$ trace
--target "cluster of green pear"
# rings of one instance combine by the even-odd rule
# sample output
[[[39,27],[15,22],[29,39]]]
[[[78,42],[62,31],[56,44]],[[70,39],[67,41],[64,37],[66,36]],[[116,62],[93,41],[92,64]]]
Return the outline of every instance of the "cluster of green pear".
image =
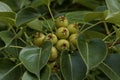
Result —
[[[49,40],[50,41],[53,43],[53,46],[51,50],[51,54],[49,60],[50,61],[55,61],[57,58],[59,54],[62,50],[71,50],[71,48],[76,48],[77,44],[77,38],[79,30],[79,25],[77,24],[70,24],[68,23],[68,19],[66,17],[62,16],[58,17],[55,21],[55,25],[56,29],[55,32],[49,33],[46,34],[46,35],[40,32],[37,32],[35,35],[33,42],[34,44],[40,47],[44,42]]]

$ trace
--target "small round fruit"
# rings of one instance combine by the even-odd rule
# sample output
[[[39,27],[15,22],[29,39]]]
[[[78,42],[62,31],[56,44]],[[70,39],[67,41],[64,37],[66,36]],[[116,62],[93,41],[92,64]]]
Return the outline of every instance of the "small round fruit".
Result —
[[[45,37],[46,36],[42,33],[38,33],[40,32],[36,33],[35,37],[33,41],[34,44],[38,46],[41,46],[43,44]]]
[[[51,33],[50,33],[46,35],[45,40],[49,40],[54,44],[58,41],[57,36],[55,34]]]
[[[67,26],[68,31],[69,29],[70,34],[78,33],[79,31],[79,25],[77,24],[71,24]]]
[[[49,60],[50,61],[54,61],[58,56],[58,52],[56,48],[54,47],[53,46],[51,50],[51,54]]]
[[[66,17],[62,16],[61,16],[57,18],[55,22],[55,24],[57,28],[62,27],[67,27],[68,25],[68,21]]]
[[[61,27],[56,30],[56,34],[59,39],[67,39],[69,36],[69,30],[68,29],[64,27]]]
[[[49,69],[53,69],[56,64],[56,61],[52,61],[54,62],[48,62],[47,65],[51,68]]]
[[[68,40],[62,39],[60,40],[58,40],[57,44],[56,42],[56,47],[59,51],[66,50],[64,49],[68,50],[69,48],[69,44]]]
[[[78,34],[77,33],[75,34],[71,34],[69,38],[70,43],[74,45],[76,48],[77,46],[77,40]]]

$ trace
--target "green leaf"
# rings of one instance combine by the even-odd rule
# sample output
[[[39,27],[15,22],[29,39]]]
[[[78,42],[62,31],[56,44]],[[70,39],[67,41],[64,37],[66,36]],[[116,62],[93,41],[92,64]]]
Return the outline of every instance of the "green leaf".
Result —
[[[73,0],[73,3],[78,3],[82,5],[91,9],[95,9],[98,5],[99,7],[99,2],[96,0]]]
[[[37,7],[44,4],[42,2],[41,0],[33,0],[33,2],[31,4],[32,7]]]
[[[6,4],[0,1],[0,12],[12,12],[11,8]]]
[[[36,77],[28,72],[27,71],[23,74],[22,79],[23,80],[38,80],[37,77]]]
[[[47,64],[49,57],[51,53],[52,43],[48,41],[47,41],[43,44],[42,48],[40,60],[40,70]]]
[[[118,12],[119,12],[120,8],[120,5],[119,0],[105,0],[109,11],[109,13],[108,17],[110,17]]]
[[[39,65],[40,63],[39,62],[41,53],[41,49],[37,47],[26,47],[22,49],[20,53],[19,57],[21,61],[27,70],[37,75],[39,75],[39,71],[40,71]]]
[[[63,5],[61,4],[65,1],[63,0],[57,0],[58,4],[61,5]]]
[[[94,20],[106,19],[105,18],[103,15],[104,15],[104,12],[88,12],[90,13],[86,14],[85,18],[83,19],[88,22]]]
[[[42,31],[42,25],[40,20],[36,19],[32,21],[27,24],[29,28],[30,26],[30,28],[38,31]]]
[[[98,38],[102,39],[106,37],[106,35],[102,33],[95,31],[91,31],[89,30],[84,33],[85,34],[87,38],[91,39],[94,38]]]
[[[85,15],[90,11],[76,11],[74,12],[68,12],[66,15],[66,16],[69,21],[69,23],[86,23],[84,20]]]
[[[47,66],[43,68],[40,73],[40,80],[49,80],[50,74],[50,70]],[[38,80],[36,76],[26,71],[23,75],[22,80]]]
[[[106,17],[106,21],[111,22],[109,23],[119,24],[120,26],[120,17],[119,19],[120,15],[120,12],[116,12],[116,13],[109,17],[109,16]]]
[[[21,26],[21,25],[26,23],[37,18],[41,16],[41,14],[39,13],[34,9],[30,7],[26,7],[28,8],[25,8],[21,10],[17,13],[16,22],[16,26]]]
[[[118,75],[119,75],[120,78],[120,68],[119,70],[120,66],[119,62],[120,60],[120,54],[112,54],[108,56],[105,60],[106,65],[107,65]]]
[[[32,21],[27,24],[29,28],[33,29],[37,31],[43,32],[44,33],[46,31],[51,31],[52,28],[53,30],[55,26],[54,25],[54,21],[50,20],[52,19],[44,20],[40,20],[36,19]]]
[[[104,16],[104,12],[97,12],[83,11],[77,11],[73,12],[68,12],[66,15],[67,19],[68,17],[69,23],[85,23],[90,21],[100,19],[104,19],[105,17]],[[87,23],[87,24],[88,24],[89,23]]]
[[[120,76],[117,75],[109,66],[104,63],[101,63],[98,68],[102,71],[108,76],[110,80],[120,80]]]
[[[0,59],[0,64],[1,62],[0,69],[0,80],[18,80],[20,77],[20,71],[19,67],[15,66],[17,67],[14,67],[15,65],[13,62],[8,59]],[[19,74],[18,75],[18,73],[19,73]]]
[[[29,3],[29,1],[27,0],[0,0],[1,1],[5,3],[10,6],[11,9],[16,12],[17,11],[24,7],[26,7]]]
[[[79,53],[77,52],[76,52],[69,54],[69,52],[67,51],[63,51],[61,56],[60,63],[60,68],[63,76],[65,80],[83,80],[85,78],[87,70],[87,68]]]
[[[4,41],[5,45],[6,46],[7,46],[12,42],[14,38],[14,34],[10,31],[1,31],[0,34],[0,38]]]
[[[116,38],[119,39],[120,37],[120,32],[119,28],[118,28],[115,26],[113,26],[114,29],[116,33]]]
[[[107,48],[104,42],[100,39],[92,39],[89,41],[87,41],[87,39],[85,35],[79,35],[78,40],[78,48],[79,52],[87,66],[88,70],[93,68],[99,65],[105,58],[107,54]]]
[[[0,12],[0,20],[1,22],[5,22],[7,24],[15,25],[15,18],[16,14],[13,12]]]
[[[48,6],[51,2],[53,0],[41,0],[43,4],[47,5]]]
[[[46,66],[41,70],[40,75],[40,79],[43,80],[49,80],[51,71],[49,67],[47,66]]]
[[[57,73],[52,73],[50,77],[50,80],[61,80],[61,79]]]
[[[50,52],[52,45],[50,42],[46,42],[42,48],[36,47],[26,47],[21,50],[19,57],[21,61],[27,70],[31,72],[32,73],[34,73],[39,79],[40,71],[45,65],[46,65],[49,58]]]
[[[118,45],[113,46],[113,50],[120,54],[120,44],[116,44]]]
[[[120,24],[120,17],[119,19],[120,15],[120,4],[118,0],[106,0],[106,2],[108,9],[108,13],[106,19],[108,22],[115,23],[116,24]]]

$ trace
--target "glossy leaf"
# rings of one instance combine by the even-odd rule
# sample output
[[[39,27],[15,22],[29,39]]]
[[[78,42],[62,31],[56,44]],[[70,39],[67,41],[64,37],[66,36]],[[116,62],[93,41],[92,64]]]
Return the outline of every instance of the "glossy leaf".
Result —
[[[1,62],[0,69],[0,80],[18,80],[16,79],[20,78],[20,74],[17,74],[21,72],[20,71],[19,67],[14,67],[15,65],[13,62],[8,59],[0,59],[0,64]]]
[[[41,49],[37,47],[26,47],[22,49],[20,53],[19,57],[21,61],[27,70],[37,75],[38,77],[40,69],[39,66],[40,63],[39,62],[41,53]]]
[[[78,46],[79,52],[82,57],[88,68],[89,69],[91,69],[97,66],[102,62],[103,62],[103,61],[105,58],[107,54],[107,49],[105,43],[100,39],[93,39],[89,41],[87,41],[87,39],[85,35],[79,35],[78,40]]]
[[[26,6],[30,3],[29,2],[28,0],[0,0],[1,1],[7,4],[8,6],[9,4],[9,6],[13,11],[17,11]]]
[[[27,71],[23,74],[22,79],[23,80],[38,80],[37,77],[36,77],[28,72]]]
[[[107,7],[109,11],[108,18],[111,17],[118,12],[119,12],[120,8],[120,4],[118,0],[105,0],[107,5]]]
[[[71,54],[70,55],[68,51],[63,51],[61,56],[60,65],[61,71],[63,76],[65,80],[83,80],[85,77],[86,76],[87,68],[79,53],[77,52],[75,52]]]
[[[31,72],[32,73],[34,73],[39,79],[40,77],[39,78],[40,72],[40,70],[46,65],[49,58],[50,52],[52,45],[50,42],[46,42],[42,48],[36,47],[26,47],[21,50],[19,57],[21,61],[27,70]]]
[[[6,4],[0,1],[0,12],[12,12],[11,8]]]
[[[118,0],[106,0],[106,2],[108,9],[108,14],[106,18],[107,21],[112,23],[119,24],[120,24],[120,18],[119,20],[120,12],[120,4]]]
[[[26,8],[25,8],[20,11],[17,13],[16,22],[16,26],[19,26],[28,22],[37,18],[41,16],[41,14],[39,13],[34,9],[30,7]]]

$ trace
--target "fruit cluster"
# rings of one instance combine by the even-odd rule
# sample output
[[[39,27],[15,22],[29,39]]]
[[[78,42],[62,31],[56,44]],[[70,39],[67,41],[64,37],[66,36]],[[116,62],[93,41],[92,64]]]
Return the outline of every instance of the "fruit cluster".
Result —
[[[40,47],[44,42],[48,40],[52,42],[53,44],[52,51],[51,49],[51,54],[49,60],[50,61],[55,61],[57,58],[59,54],[57,53],[59,53],[63,50],[67,49],[68,50],[75,49],[77,46],[77,38],[79,30],[79,25],[77,24],[70,24],[68,23],[68,19],[66,17],[62,16],[58,17],[55,21],[55,25],[56,29],[54,32],[48,33],[46,35],[40,32],[37,32],[34,38],[33,43],[38,46]]]

